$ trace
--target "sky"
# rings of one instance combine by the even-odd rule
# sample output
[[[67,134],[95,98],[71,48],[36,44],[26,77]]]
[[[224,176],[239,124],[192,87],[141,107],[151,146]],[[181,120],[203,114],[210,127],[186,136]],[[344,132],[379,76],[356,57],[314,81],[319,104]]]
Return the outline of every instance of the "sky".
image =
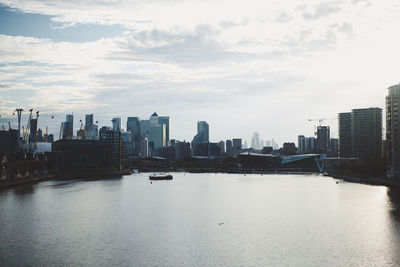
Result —
[[[258,132],[263,140],[274,138],[279,143],[296,141],[298,135],[312,136],[317,122],[308,119],[326,119],[324,123],[331,126],[333,137],[337,137],[337,114],[356,108],[379,107],[384,109],[387,88],[400,82],[399,64],[400,60],[400,3],[396,0],[334,0],[330,1],[312,0],[248,0],[244,1],[228,0],[137,0],[125,1],[79,0],[60,1],[56,0],[0,0],[0,125],[7,125],[9,120],[16,127],[16,116],[11,114],[17,108],[40,110],[39,126],[58,136],[61,121],[65,121],[65,115],[73,113],[75,131],[80,127],[80,119],[84,120],[84,114],[93,113],[100,126],[111,126],[112,117],[121,117],[125,129],[126,117],[137,116],[146,120],[154,112],[171,118],[170,137],[180,140],[191,141],[196,132],[196,122],[203,119],[210,124],[210,141],[217,141],[241,137],[250,144],[253,132]],[[26,111],[22,120],[25,126],[27,115]]]

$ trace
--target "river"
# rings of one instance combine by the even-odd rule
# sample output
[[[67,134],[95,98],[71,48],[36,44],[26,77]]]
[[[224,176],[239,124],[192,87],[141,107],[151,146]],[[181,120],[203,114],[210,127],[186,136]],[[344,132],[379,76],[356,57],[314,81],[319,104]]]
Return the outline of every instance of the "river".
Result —
[[[149,181],[146,173],[126,176],[116,179],[47,181],[32,185],[24,185],[0,191],[0,265],[9,266],[111,266],[326,266],[357,266],[361,265],[382,266],[400,266],[400,191],[380,186],[372,186],[346,182],[316,175],[274,175],[206,174],[173,173],[173,181]]]

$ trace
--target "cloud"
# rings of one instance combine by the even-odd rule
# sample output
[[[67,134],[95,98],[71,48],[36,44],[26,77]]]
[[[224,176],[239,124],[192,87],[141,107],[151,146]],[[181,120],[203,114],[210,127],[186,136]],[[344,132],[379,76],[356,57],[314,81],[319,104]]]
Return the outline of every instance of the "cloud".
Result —
[[[307,20],[315,20],[326,17],[330,15],[341,11],[341,9],[337,3],[333,1],[329,2],[323,2],[316,5],[312,7],[310,7],[306,5],[302,5],[297,8],[302,12],[302,17]]]

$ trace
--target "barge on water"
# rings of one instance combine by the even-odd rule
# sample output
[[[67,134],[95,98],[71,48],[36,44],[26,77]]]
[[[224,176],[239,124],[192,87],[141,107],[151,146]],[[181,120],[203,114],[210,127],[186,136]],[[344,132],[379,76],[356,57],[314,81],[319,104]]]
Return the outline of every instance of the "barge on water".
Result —
[[[154,173],[153,175],[149,175],[149,179],[152,180],[172,180],[173,178],[173,176],[168,174],[156,174]]]

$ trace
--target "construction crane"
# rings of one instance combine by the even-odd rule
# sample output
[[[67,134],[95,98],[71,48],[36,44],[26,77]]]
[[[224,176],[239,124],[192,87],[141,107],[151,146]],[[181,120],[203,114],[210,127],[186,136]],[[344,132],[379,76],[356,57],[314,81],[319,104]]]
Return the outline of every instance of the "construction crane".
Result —
[[[330,124],[334,119],[335,121],[336,117],[334,118],[324,118],[312,119],[308,119],[308,121],[318,121],[318,127],[322,126],[322,123],[325,121],[329,121],[329,123],[327,124]],[[317,126],[314,125],[314,134],[317,135]]]
[[[11,124],[10,120],[8,123],[9,127],[9,130],[12,130]]]
[[[78,139],[85,139],[85,135],[84,133],[82,120],[80,120],[81,126],[80,124],[80,129],[78,131]]]
[[[46,126],[45,142],[47,143],[48,141],[48,126]]]

